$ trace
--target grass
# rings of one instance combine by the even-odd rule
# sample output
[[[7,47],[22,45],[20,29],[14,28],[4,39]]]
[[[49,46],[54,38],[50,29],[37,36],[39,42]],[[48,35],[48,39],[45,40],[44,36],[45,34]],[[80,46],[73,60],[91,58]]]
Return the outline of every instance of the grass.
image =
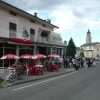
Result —
[[[0,80],[0,88],[2,88],[7,87],[8,83],[6,80]]]

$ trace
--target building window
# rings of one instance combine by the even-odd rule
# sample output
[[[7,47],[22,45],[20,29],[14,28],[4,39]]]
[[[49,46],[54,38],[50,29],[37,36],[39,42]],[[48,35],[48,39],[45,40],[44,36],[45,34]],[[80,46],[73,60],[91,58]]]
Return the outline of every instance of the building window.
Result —
[[[33,42],[34,39],[35,29],[32,29],[31,27],[30,32],[30,38]]]
[[[54,47],[52,50],[52,53],[57,53],[57,48]]]
[[[48,37],[48,33],[46,31],[42,31],[41,34],[42,37]]]
[[[49,36],[48,38],[49,34],[48,31],[42,31],[41,33],[41,37],[42,41],[46,42],[47,40],[48,42]]]
[[[14,23],[10,22],[9,25],[9,37],[16,37],[17,27],[18,26]]]
[[[11,23],[10,21],[9,29],[12,30],[16,31],[16,24],[15,23]]]
[[[35,30],[31,28],[30,30],[30,34],[34,34],[33,35],[35,34]]]

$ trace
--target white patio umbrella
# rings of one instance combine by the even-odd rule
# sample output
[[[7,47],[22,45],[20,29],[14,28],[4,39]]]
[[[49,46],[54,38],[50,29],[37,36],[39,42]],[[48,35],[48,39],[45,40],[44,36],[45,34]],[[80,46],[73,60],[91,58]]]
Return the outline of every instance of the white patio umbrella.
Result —
[[[19,57],[14,54],[7,54],[5,55],[0,58],[2,60],[9,59],[7,60],[15,59],[19,59]],[[10,67],[10,63],[9,61],[9,65]]]
[[[1,59],[19,59],[19,57],[14,54],[7,54],[3,56],[0,58]]]
[[[43,59],[47,57],[43,54],[37,54],[32,57],[35,59]]]
[[[25,59],[34,59],[34,57],[30,54],[24,54],[20,56],[20,58]]]
[[[56,54],[50,54],[52,55],[48,55],[48,57],[53,58],[60,58],[60,56]]]

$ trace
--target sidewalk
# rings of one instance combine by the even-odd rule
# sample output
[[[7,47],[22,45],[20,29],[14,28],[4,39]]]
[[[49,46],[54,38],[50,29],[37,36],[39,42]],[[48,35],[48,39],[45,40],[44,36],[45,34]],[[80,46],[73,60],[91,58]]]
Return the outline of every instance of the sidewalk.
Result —
[[[60,70],[56,72],[44,72],[44,74],[42,75],[28,76],[24,76],[22,80],[18,80],[15,82],[9,84],[9,86],[21,84],[33,81],[44,79],[57,76],[69,73],[73,72],[75,70],[72,68],[67,69],[69,68],[60,68]]]

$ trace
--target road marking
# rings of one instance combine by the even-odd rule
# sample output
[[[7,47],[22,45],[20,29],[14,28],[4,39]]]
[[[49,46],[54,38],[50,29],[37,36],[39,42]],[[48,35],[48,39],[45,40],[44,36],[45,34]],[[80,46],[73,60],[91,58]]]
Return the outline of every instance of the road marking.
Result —
[[[21,87],[13,89],[11,90],[14,91],[18,91],[29,87],[38,85],[43,83],[47,83],[56,79],[59,79],[64,77],[69,76],[77,72],[71,72],[71,73],[64,75],[58,76],[48,79],[44,80],[40,82],[38,82],[28,85]]]

